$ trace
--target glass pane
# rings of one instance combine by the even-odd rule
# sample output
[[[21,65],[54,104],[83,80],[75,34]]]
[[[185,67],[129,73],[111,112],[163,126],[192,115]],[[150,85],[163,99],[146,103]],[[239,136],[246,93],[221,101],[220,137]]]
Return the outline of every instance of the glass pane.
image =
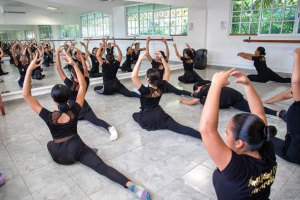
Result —
[[[188,14],[188,8],[183,8],[182,11],[182,16],[187,16]]]
[[[290,34],[293,33],[294,22],[284,22],[283,25],[282,29],[282,33],[286,34]]]
[[[159,4],[155,4],[154,7],[154,9],[160,9],[169,8],[170,6],[169,5]]]
[[[295,20],[295,16],[297,11],[297,7],[289,7],[291,8],[286,8],[284,14],[284,20]]]
[[[253,0],[253,4],[252,7],[255,11],[256,10],[261,8],[261,0]]]
[[[233,11],[240,11],[242,7],[242,0],[235,0],[233,3]]]
[[[93,19],[94,17],[94,13],[90,14],[88,14],[88,19]]]
[[[275,9],[273,10],[272,19],[274,21],[281,21],[283,18],[283,9]]]
[[[188,18],[187,17],[183,17],[182,20],[183,25],[187,25],[188,23]]]
[[[298,33],[300,33],[300,23],[299,21],[298,28]]]
[[[271,19],[271,10],[263,10],[262,15],[262,21],[270,21]]]
[[[265,9],[273,7],[272,6],[273,0],[263,0],[263,8]]]
[[[183,35],[187,35],[187,26],[183,26],[182,29],[182,33]]]
[[[138,6],[128,6],[130,7],[126,7],[126,13],[138,12]]]
[[[258,22],[259,20],[259,16],[260,18],[259,13],[260,15],[259,11],[252,11],[251,17],[251,21],[254,22]]]
[[[86,20],[87,18],[87,16],[85,15],[83,16],[81,16],[81,20]]]
[[[249,23],[242,23],[241,25],[240,34],[248,34],[249,32]]]
[[[176,34],[175,27],[171,27],[171,35],[175,35]]]
[[[244,22],[250,22],[250,20],[251,12],[249,11],[244,12],[242,14],[241,21]]]
[[[176,19],[175,18],[171,18],[171,26],[175,26],[176,22]]]
[[[177,10],[173,9],[171,11],[171,17],[175,17],[176,15],[176,11]]]
[[[274,0],[273,7],[275,8],[280,7],[284,7],[285,3],[285,0]]]
[[[287,0],[286,5],[287,6],[297,6],[298,0]]]
[[[181,18],[177,18],[176,21],[176,25],[182,25],[182,19]]]
[[[176,16],[181,16],[181,11],[183,10],[179,9],[176,9]]]
[[[257,23],[251,23],[250,26],[250,34],[258,34],[258,28],[259,24]]]
[[[239,34],[239,24],[232,24],[231,33],[234,34]]]
[[[95,13],[95,17],[98,18],[102,17],[102,13]]]
[[[252,0],[243,0],[242,5],[242,9],[245,10],[250,10],[251,8],[251,6]]]
[[[264,23],[261,23],[260,35],[261,34],[269,34],[270,28],[270,23],[268,22]]]
[[[139,5],[139,11],[147,11],[152,10],[152,4],[142,4],[144,5]]]
[[[270,33],[273,34],[280,34],[281,32],[281,27],[282,23],[280,22],[273,22],[271,25],[271,29]]]

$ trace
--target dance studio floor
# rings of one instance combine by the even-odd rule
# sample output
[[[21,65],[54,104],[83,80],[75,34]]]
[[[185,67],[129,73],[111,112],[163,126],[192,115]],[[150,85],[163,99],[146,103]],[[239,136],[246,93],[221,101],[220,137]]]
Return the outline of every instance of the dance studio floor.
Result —
[[[150,191],[153,200],[185,200],[216,199],[214,188],[212,182],[212,174],[216,167],[206,151],[202,141],[165,130],[149,132],[141,128],[132,118],[133,113],[139,111],[140,104],[138,99],[128,98],[118,94],[110,96],[103,96],[96,94],[93,90],[94,85],[89,87],[86,99],[97,115],[118,129],[120,137],[117,141],[110,142],[108,132],[82,120],[78,125],[78,132],[85,143],[91,147],[99,148],[98,155],[107,163],[123,173],[134,182],[146,188]],[[7,180],[5,184],[0,187],[0,200],[9,200],[20,199],[24,200],[41,199],[52,199],[89,200],[131,200],[139,199],[128,190],[78,163],[68,166],[62,166],[53,162],[47,150],[46,144],[52,138],[45,123],[30,108],[23,100],[6,102],[6,117],[0,116],[0,170],[5,176]],[[271,193],[271,199],[300,199],[300,167],[278,158],[278,169]],[[188,106],[180,104],[178,100],[179,96],[172,94],[164,94],[160,104],[165,111],[177,121],[183,124],[197,129],[202,109],[201,105]],[[265,84],[255,83],[255,87],[263,100],[289,88],[289,84],[270,83]],[[220,110],[219,130],[223,138],[226,125],[230,118],[240,112],[234,109]],[[286,124],[281,119],[268,116],[268,122],[278,128],[278,137],[283,138],[286,131]],[[192,91],[192,84],[182,84],[177,82],[177,77],[183,74],[183,70],[172,72],[170,82],[177,87]],[[37,98],[44,107],[53,110],[53,102],[49,94]],[[204,71],[196,71],[204,78],[210,79],[219,68],[211,67]],[[268,107],[276,109],[287,109],[293,100],[288,100]],[[239,90],[244,94],[243,87],[234,83],[231,78],[232,87]],[[129,80],[123,82],[130,89],[134,88],[133,83]]]

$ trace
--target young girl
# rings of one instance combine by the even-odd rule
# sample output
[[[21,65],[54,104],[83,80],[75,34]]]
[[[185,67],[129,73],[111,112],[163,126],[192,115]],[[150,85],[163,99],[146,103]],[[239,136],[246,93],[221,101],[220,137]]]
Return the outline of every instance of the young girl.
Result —
[[[247,77],[245,73],[236,71],[232,69],[226,72],[220,72],[215,74],[212,79],[211,88],[208,93],[207,99],[202,112],[199,127],[204,145],[217,167],[213,174],[213,184],[217,195],[217,199],[221,200],[236,199],[269,199],[271,187],[274,181],[277,167],[276,159],[272,139],[276,134],[277,130],[274,126],[268,126],[261,100],[250,81]],[[225,144],[218,131],[218,125],[220,94],[223,87],[229,84],[228,78],[230,75],[236,77],[236,83],[240,83],[244,85],[251,113],[244,113],[235,115],[228,123],[225,132]]]
[[[245,53],[241,52],[236,55],[246,59],[254,61],[254,66],[256,69],[258,73],[258,75],[248,75],[248,77],[251,81],[256,82],[267,83],[265,82],[272,81],[282,83],[291,83],[291,78],[284,78],[280,76],[267,67],[266,63],[266,59],[264,56],[266,55],[265,50],[263,47],[258,47],[255,52],[255,54],[253,54]]]
[[[19,58],[19,60],[17,59],[17,55],[15,51],[15,47],[18,45],[20,45],[19,43],[15,43],[12,48],[12,53],[15,66],[17,66],[17,67],[19,71],[20,77],[18,81],[19,86],[22,87],[23,87],[23,85],[27,69],[28,66],[27,61],[28,61],[26,56],[25,55],[21,55]]]
[[[76,63],[72,59],[71,55],[67,51],[67,55],[69,60],[69,64],[73,66],[76,72],[79,84],[78,94],[72,107],[69,107],[67,103],[71,95],[70,89],[60,83],[54,86],[51,91],[51,96],[54,102],[54,113],[42,107],[39,103],[31,94],[31,71],[42,64],[36,65],[36,63],[42,59],[37,59],[37,55],[28,68],[24,84],[23,95],[25,99],[32,109],[44,120],[48,127],[54,140],[47,143],[47,148],[54,161],[59,164],[68,165],[75,163],[77,161],[91,168],[100,174],[121,185],[127,188],[135,194],[141,199],[146,200],[150,199],[149,193],[144,189],[134,184],[125,176],[113,168],[105,164],[101,158],[97,156],[94,150],[87,146],[81,139],[77,132],[78,116],[82,106],[83,106],[86,92],[86,82]]]
[[[162,81],[160,75],[157,69],[149,68],[146,74],[146,80],[150,86],[145,87],[141,82],[138,76],[139,69],[141,64],[142,60],[146,58],[147,50],[146,53],[142,54],[139,58],[135,67],[132,73],[131,77],[134,84],[139,90],[141,94],[140,103],[141,101],[141,111],[133,114],[133,119],[144,129],[151,131],[157,130],[166,129],[173,131],[177,133],[191,136],[196,138],[201,139],[200,133],[198,131],[186,126],[184,126],[178,123],[170,116],[166,113],[164,111],[159,104],[161,97],[165,90],[166,84],[169,79],[170,74],[170,70],[163,56],[158,51],[157,55],[161,60],[165,67],[165,73]]]
[[[125,61],[120,68],[123,72],[132,72],[132,67],[131,69],[132,61],[132,57],[133,51],[132,47],[134,44],[134,43],[126,49],[127,53],[126,54],[126,59]]]

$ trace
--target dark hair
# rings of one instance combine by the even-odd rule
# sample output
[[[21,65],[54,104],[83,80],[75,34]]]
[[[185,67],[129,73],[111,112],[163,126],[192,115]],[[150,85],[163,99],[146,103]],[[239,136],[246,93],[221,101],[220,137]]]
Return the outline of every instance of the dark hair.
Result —
[[[247,113],[241,113],[243,114],[238,114],[233,117],[232,120],[232,128],[233,136],[235,141],[240,139],[241,140],[247,143],[248,150],[251,151],[255,151],[261,149],[265,141],[271,141],[273,137],[277,134],[277,130],[276,127],[272,126],[266,126],[262,119],[259,117],[253,114]]]
[[[52,88],[51,93],[51,97],[52,97],[54,101],[58,103],[58,108],[60,112],[65,112],[69,110],[69,106],[68,103],[67,103],[70,98],[71,94],[70,89],[64,85],[60,84],[57,84]]]
[[[263,47],[258,47],[257,50],[258,51],[261,53],[259,54],[263,56],[266,55],[265,50],[265,48]]]
[[[94,47],[92,51],[92,53],[93,53],[95,49],[99,49],[96,47]]]
[[[106,53],[106,59],[111,63],[115,61],[114,55],[112,53],[108,53],[107,55]]]
[[[127,47],[126,52],[129,52],[127,51],[131,48],[129,47]]]
[[[206,85],[208,83],[202,82],[199,82],[195,83],[193,87],[193,91],[196,91],[198,88],[199,87]]]
[[[141,44],[138,42],[133,45],[137,46],[137,44]]]
[[[193,51],[188,48],[187,48],[183,50],[183,54],[186,53],[187,54],[189,58],[194,59],[195,50],[193,48]]]
[[[165,60],[167,58],[164,52],[165,51],[159,51],[162,55]]]
[[[77,78],[77,74],[75,69],[76,68],[72,67],[71,72],[74,76],[76,78]],[[84,74],[84,71],[83,66],[82,68],[79,64],[78,67],[82,74]]]
[[[151,68],[149,69],[148,69],[146,73],[146,77],[149,79],[149,83],[155,85],[156,87],[160,87],[162,84],[162,82],[159,71],[157,69]]]

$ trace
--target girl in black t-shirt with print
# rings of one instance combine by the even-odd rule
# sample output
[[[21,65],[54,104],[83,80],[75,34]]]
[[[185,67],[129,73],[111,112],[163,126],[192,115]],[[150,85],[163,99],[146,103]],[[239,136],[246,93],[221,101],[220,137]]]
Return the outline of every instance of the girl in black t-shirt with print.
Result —
[[[69,107],[67,103],[71,95],[70,89],[63,85],[58,84],[53,87],[51,91],[51,96],[54,102],[54,113],[42,107],[38,101],[31,95],[31,72],[42,63],[38,65],[35,64],[42,59],[37,59],[37,55],[31,63],[28,69],[24,83],[23,94],[24,98],[31,108],[36,113],[44,120],[50,131],[53,138],[53,141],[48,142],[47,147],[52,158],[56,163],[64,165],[70,165],[76,162],[79,162],[88,167],[94,170],[99,174],[104,176],[128,189],[143,200],[150,200],[150,195],[147,190],[133,183],[126,177],[115,169],[109,166],[98,156],[94,150],[86,145],[81,139],[77,132],[78,116],[85,100],[86,88],[86,82],[79,68],[72,58],[68,51],[67,56],[69,61],[68,64],[72,65],[77,75],[79,86],[78,93],[75,101],[72,107]]]
[[[196,130],[186,126],[184,126],[175,121],[173,118],[166,113],[164,111],[159,104],[159,102],[165,90],[166,85],[170,75],[170,70],[164,58],[158,51],[157,55],[161,60],[165,67],[165,71],[163,79],[161,81],[160,74],[157,69],[152,68],[148,69],[146,75],[146,79],[149,85],[147,88],[141,82],[138,76],[139,69],[141,64],[142,60],[146,58],[147,51],[140,56],[132,73],[131,77],[134,84],[139,90],[141,94],[140,100],[141,104],[141,111],[133,114],[133,119],[144,129],[151,131],[157,130],[166,129],[173,131],[180,134],[187,135],[200,139],[201,139],[200,133]]]
[[[213,76],[212,81],[201,116],[199,127],[203,142],[206,148],[217,168],[214,172],[213,177],[213,182],[218,200],[226,200],[231,199],[266,200],[270,198],[271,186],[274,183],[277,166],[272,138],[276,135],[277,131],[274,126],[268,126],[263,106],[260,98],[254,88],[251,82],[243,72],[231,70],[217,73]],[[225,143],[218,132],[218,123],[220,95],[223,87],[231,83],[228,80],[229,76],[233,76],[236,78],[235,82],[243,84],[245,89],[251,113],[243,113],[235,115],[228,123],[225,132]]]
[[[179,77],[178,78],[179,81],[184,83],[188,83],[203,82],[210,83],[210,81],[208,80],[204,80],[193,70],[194,64],[194,51],[186,42],[186,45],[188,48],[184,50],[183,56],[180,55],[178,51],[176,43],[173,43],[176,55],[183,63],[184,69],[184,75]]]
[[[256,82],[267,83],[265,82],[272,81],[282,83],[291,83],[291,78],[284,78],[280,76],[273,71],[269,68],[267,67],[266,63],[266,59],[264,56],[266,55],[265,50],[263,47],[258,47],[255,52],[255,54],[253,54],[245,53],[241,52],[236,55],[246,59],[254,61],[254,66],[256,69],[258,73],[258,75],[248,75],[248,77],[251,81]]]

